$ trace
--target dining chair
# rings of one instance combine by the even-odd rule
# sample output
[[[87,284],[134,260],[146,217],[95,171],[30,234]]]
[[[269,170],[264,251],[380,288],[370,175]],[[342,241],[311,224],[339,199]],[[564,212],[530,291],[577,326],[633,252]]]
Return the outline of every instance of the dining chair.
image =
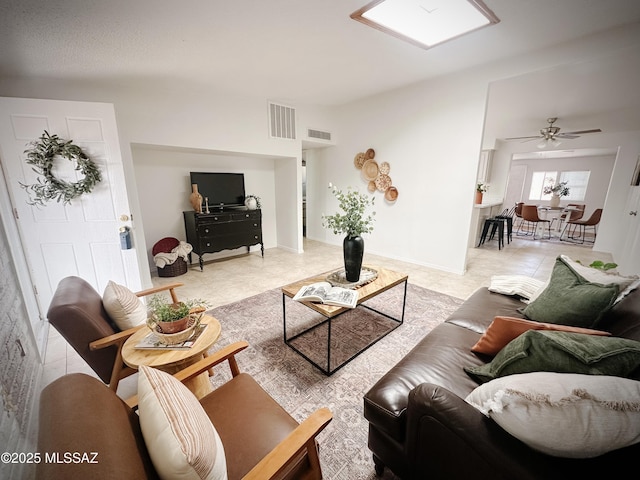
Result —
[[[558,227],[558,231],[562,228],[562,224],[568,221],[574,221],[579,220],[583,217],[586,205],[584,204],[573,203],[569,203],[565,208],[558,218],[553,218],[551,222],[551,226],[553,227],[553,222],[557,219],[560,223]]]
[[[600,222],[603,209],[598,207],[587,220],[571,220],[567,222],[560,237],[561,241],[564,234],[568,229],[567,238],[575,241],[579,240],[581,241],[575,243],[595,243],[595,239],[597,234],[597,226]],[[586,233],[586,227],[593,227],[593,241],[586,241],[585,237]],[[580,231],[579,235],[575,237],[576,228]],[[571,227],[573,227],[573,233],[571,233]]]
[[[522,211],[524,204],[524,202],[518,202],[515,206],[514,214],[517,219],[520,219],[518,226],[516,228],[516,234],[519,235],[530,235],[530,233],[526,232],[525,233],[521,233],[521,229],[523,225],[524,222],[522,216]]]
[[[538,207],[535,205],[523,205],[522,212],[522,217],[524,222],[528,222],[528,226],[532,226],[532,232],[533,238],[535,241],[538,227],[538,223],[543,225],[543,230],[541,239],[544,239],[544,229],[545,223],[548,233],[548,237],[546,238],[551,238],[550,220],[540,218],[538,212]]]

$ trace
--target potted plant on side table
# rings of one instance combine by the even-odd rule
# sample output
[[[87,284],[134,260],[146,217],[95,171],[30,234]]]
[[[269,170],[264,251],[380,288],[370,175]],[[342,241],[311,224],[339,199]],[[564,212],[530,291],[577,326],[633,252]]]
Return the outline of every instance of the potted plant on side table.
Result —
[[[192,299],[174,303],[164,296],[160,295],[153,295],[148,302],[149,315],[147,325],[154,331],[156,326],[165,334],[173,334],[183,331],[197,323],[209,304],[205,301],[200,299]]]
[[[346,234],[343,243],[343,252],[346,278],[350,283],[359,281],[364,249],[364,241],[361,236],[364,233],[370,233],[373,229],[375,211],[365,217],[366,208],[374,205],[375,198],[350,189],[346,193],[329,183],[329,187],[338,200],[340,208],[344,211],[344,214],[338,213],[329,216],[323,215],[323,227],[333,230],[334,234]]]

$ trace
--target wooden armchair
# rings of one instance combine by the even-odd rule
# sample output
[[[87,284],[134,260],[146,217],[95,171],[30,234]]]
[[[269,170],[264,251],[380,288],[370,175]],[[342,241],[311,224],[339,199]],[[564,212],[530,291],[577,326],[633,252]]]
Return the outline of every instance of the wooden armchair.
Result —
[[[218,431],[226,451],[231,452],[227,457],[228,479],[262,480],[274,478],[321,479],[322,475],[315,438],[333,418],[329,408],[320,408],[299,425],[271,396],[267,394],[251,376],[240,372],[235,355],[248,347],[246,340],[229,345],[173,375],[177,379],[184,383],[226,361],[231,371],[232,379],[199,400]],[[138,402],[137,396],[125,401],[131,408],[136,409]]]
[[[322,474],[318,454],[316,438],[333,418],[328,408],[319,408],[300,424],[294,419],[248,374],[240,372],[234,355],[248,347],[247,342],[237,342],[216,352],[173,376],[184,382],[221,363],[228,362],[232,378],[199,401],[218,433],[224,448],[228,478],[232,480],[243,478],[249,480],[280,479],[322,479]],[[141,430],[139,417],[134,410],[138,403],[137,397],[130,398],[126,403],[92,377],[82,374],[71,374],[58,379],[43,390],[40,403],[38,450],[47,452],[66,451],[84,451],[99,452],[99,462],[94,464],[54,463],[43,462],[37,466],[36,479],[81,478],[157,478],[158,473],[152,463]]]
[[[66,340],[97,374],[99,378],[113,390],[117,391],[118,381],[138,371],[124,365],[121,354],[122,345],[129,337],[144,325],[121,331],[109,316],[104,308],[100,294],[87,282],[79,277],[71,276],[61,280],[55,292],[47,313],[49,322]],[[174,289],[183,285],[182,283],[174,283],[137,292],[136,296],[141,297],[165,291],[169,292],[173,301],[178,302]]]

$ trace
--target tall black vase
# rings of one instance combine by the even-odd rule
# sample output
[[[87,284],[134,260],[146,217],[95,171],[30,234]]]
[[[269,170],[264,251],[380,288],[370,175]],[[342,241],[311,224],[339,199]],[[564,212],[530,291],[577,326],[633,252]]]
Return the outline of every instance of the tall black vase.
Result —
[[[344,262],[346,273],[346,279],[350,282],[357,282],[359,279],[362,265],[364,249],[364,241],[361,236],[350,237],[348,236],[344,238],[343,245]]]

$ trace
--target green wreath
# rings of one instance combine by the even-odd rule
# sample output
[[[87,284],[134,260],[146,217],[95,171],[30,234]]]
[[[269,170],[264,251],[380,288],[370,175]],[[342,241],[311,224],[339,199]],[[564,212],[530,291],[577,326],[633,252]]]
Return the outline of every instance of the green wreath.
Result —
[[[51,200],[61,201],[65,204],[69,204],[71,200],[91,191],[95,185],[102,180],[101,173],[96,164],[77,146],[73,144],[71,140],[67,141],[61,139],[56,135],[51,135],[45,130],[43,135],[38,140],[31,143],[32,148],[24,151],[27,155],[26,163],[35,166],[31,169],[42,177],[37,178],[37,183],[31,185],[19,184],[29,193],[30,199],[29,205],[42,205]],[[55,177],[52,172],[55,156],[60,156],[76,163],[75,171],[80,171],[84,176],[79,182],[68,182]]]

